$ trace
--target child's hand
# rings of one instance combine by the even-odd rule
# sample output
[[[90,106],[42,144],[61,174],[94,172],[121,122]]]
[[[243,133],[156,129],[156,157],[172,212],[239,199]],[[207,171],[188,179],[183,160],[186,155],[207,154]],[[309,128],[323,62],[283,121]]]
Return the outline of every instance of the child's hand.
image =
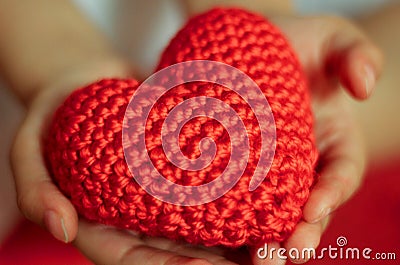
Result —
[[[17,190],[19,208],[27,218],[44,227],[56,238],[64,242],[73,242],[86,256],[97,264],[199,264],[217,264],[228,265],[233,264],[220,255],[222,251],[215,249],[211,251],[187,245],[179,245],[165,239],[145,238],[128,231],[122,231],[116,228],[93,224],[78,220],[78,216],[75,209],[69,200],[63,195],[52,181],[49,175],[43,159],[41,147],[44,132],[56,109],[69,94],[76,88],[103,77],[126,77],[133,71],[121,63],[106,62],[106,63],[94,63],[84,67],[77,67],[73,73],[67,75],[62,79],[41,90],[29,106],[27,115],[16,137],[13,148],[11,158]]]
[[[65,73],[62,77],[40,89],[38,93],[28,105],[27,114],[17,134],[11,153],[11,160],[17,191],[17,200],[19,208],[26,217],[34,222],[43,226],[55,237],[61,241],[66,242],[72,242],[76,237],[78,226],[78,217],[74,207],[71,203],[59,190],[50,177],[44,162],[42,151],[43,135],[56,110],[67,96],[76,88],[104,77],[127,77],[134,71],[124,62],[117,59],[109,59],[99,62],[94,60],[86,65],[77,65],[72,73]]]
[[[320,238],[328,223],[330,214],[348,199],[358,188],[362,180],[365,162],[365,153],[362,136],[357,124],[353,117],[347,98],[340,85],[354,98],[360,100],[367,99],[371,94],[382,67],[382,54],[362,33],[356,26],[343,19],[330,17],[297,18],[293,17],[280,17],[272,20],[288,37],[298,54],[308,77],[313,99],[313,108],[315,115],[315,127],[316,139],[320,154],[319,166],[318,170],[320,178],[304,208],[304,220],[300,222],[292,236],[281,245],[287,249],[294,248],[300,249],[300,253],[303,248],[316,248],[320,242]],[[283,264],[284,260],[260,260],[254,253],[253,258],[254,264]],[[269,247],[279,247],[279,244],[274,243]],[[305,260],[296,260],[296,262],[305,262]]]
[[[307,204],[304,209],[304,220],[298,226],[295,232],[283,245],[287,248],[316,247],[328,220],[328,215],[353,194],[361,181],[364,165],[364,154],[360,136],[337,80],[338,78],[345,87],[355,98],[364,99],[370,95],[381,68],[381,54],[352,24],[342,20],[333,18],[281,18],[273,19],[288,36],[300,56],[310,81],[314,102],[314,111],[316,115],[316,133],[321,155],[320,181],[315,187]],[[78,218],[75,210],[67,198],[63,196],[51,180],[44,165],[41,152],[42,129],[64,97],[68,95],[72,89],[103,76],[126,76],[127,71],[118,65],[117,67],[108,67],[100,69],[81,70],[56,83],[43,90],[30,105],[27,116],[17,136],[12,153],[12,160],[18,193],[18,200],[21,210],[29,219],[46,226],[56,238],[68,242],[75,240],[76,245],[91,259],[97,263],[108,264],[176,264],[232,264],[224,259],[220,250],[214,248],[209,250],[179,245],[165,239],[148,239],[112,228],[80,222],[78,231]],[[259,260],[255,253],[252,260],[256,264],[282,264],[283,261]],[[191,259],[186,257],[194,257],[199,259]]]

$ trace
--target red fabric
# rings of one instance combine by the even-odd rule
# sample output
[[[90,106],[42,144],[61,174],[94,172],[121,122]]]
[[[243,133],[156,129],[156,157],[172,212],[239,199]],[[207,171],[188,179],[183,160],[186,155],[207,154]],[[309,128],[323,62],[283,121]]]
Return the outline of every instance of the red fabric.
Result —
[[[25,220],[19,224],[9,238],[2,244],[0,244],[0,265],[69,265],[73,264],[78,265],[90,265],[93,264],[89,261],[71,245],[62,243],[54,238],[48,233],[37,225],[30,222],[30,221]]]
[[[208,246],[217,245],[236,247],[243,245],[257,245],[274,240],[282,241],[288,237],[302,216],[302,207],[308,198],[315,175],[314,168],[317,154],[314,142],[310,102],[306,81],[298,60],[288,43],[279,30],[261,16],[238,9],[215,9],[191,19],[173,39],[162,55],[158,69],[180,62],[203,59],[226,63],[244,72],[257,83],[270,104],[276,124],[276,152],[270,171],[262,183],[256,190],[249,192],[249,183],[260,156],[260,128],[251,109],[243,99],[226,87],[200,82],[181,85],[167,92],[151,110],[146,127],[146,145],[148,153],[157,169],[165,178],[182,185],[202,185],[218,177],[224,169],[230,154],[230,137],[220,123],[202,117],[191,120],[182,130],[179,144],[187,157],[199,156],[199,140],[210,136],[217,144],[217,153],[211,165],[195,173],[177,168],[164,156],[160,136],[160,126],[169,112],[179,103],[196,96],[212,96],[230,105],[238,114],[247,129],[251,154],[245,172],[235,186],[223,196],[207,204],[195,206],[178,206],[163,202],[146,193],[134,180],[125,162],[121,134],[123,117],[129,101],[139,83],[134,80],[104,79],[74,92],[57,111],[46,140],[45,152],[51,173],[59,187],[72,202],[81,216],[93,221],[135,230],[151,236],[160,236]],[[144,174],[142,178],[150,178]]]

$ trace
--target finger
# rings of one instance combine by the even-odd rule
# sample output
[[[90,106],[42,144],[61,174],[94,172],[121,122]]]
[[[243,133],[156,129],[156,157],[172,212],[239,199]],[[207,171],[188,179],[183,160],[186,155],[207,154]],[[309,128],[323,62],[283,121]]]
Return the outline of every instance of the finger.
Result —
[[[286,34],[296,51],[312,86],[318,87],[318,90],[325,90],[327,84],[331,84],[331,80],[339,80],[350,94],[357,99],[365,99],[371,94],[376,80],[379,76],[382,70],[383,58],[382,53],[367,37],[363,32],[350,22],[342,18],[330,16],[298,17],[293,17],[289,19],[286,17],[275,16],[272,19]],[[316,91],[323,94],[328,91]]]
[[[312,224],[302,221],[297,225],[295,230],[285,243],[284,245],[287,251],[287,255],[292,262],[297,264],[301,264],[306,262],[316,255],[315,249],[316,250],[320,242],[321,237],[323,232],[327,226],[329,221],[329,217],[327,217],[322,220],[316,223]],[[295,249],[296,251],[292,251]]]
[[[214,264],[229,265],[234,265],[235,263],[228,261],[223,257],[193,246],[175,243],[170,240],[150,237],[142,239],[135,234],[124,230],[118,230],[112,227],[91,224],[80,220],[79,225],[79,230],[77,238],[74,243],[80,250],[97,264],[122,264],[171,265],[175,264],[206,265]],[[107,251],[98,251],[103,249],[107,249]]]
[[[374,89],[376,81],[380,74],[382,69],[383,59],[382,53],[359,29],[349,22],[338,18],[332,18],[329,20],[332,25],[331,32],[326,34],[326,38],[325,42],[327,47],[323,52],[325,53],[323,58],[327,59],[327,70],[338,76],[339,81],[352,96],[357,99],[365,99],[369,97]]]
[[[279,249],[281,249],[281,248],[280,244],[276,242],[272,242],[258,248],[251,248],[250,251],[251,258],[254,265],[283,265],[287,262],[286,261],[285,255],[281,255],[280,251],[278,254]]]
[[[319,149],[321,154],[320,161],[320,178],[312,191],[303,211],[304,219],[310,223],[315,223],[321,220],[351,197],[360,185],[363,175],[365,164],[365,160],[364,147],[361,134],[349,115],[345,115],[340,122],[330,122],[323,118],[320,122],[325,129],[320,135],[317,135],[320,145]]]
[[[29,114],[23,124],[18,133],[12,149],[11,159],[17,192],[17,199],[19,207],[23,214],[29,219],[43,226],[56,238],[64,242],[70,242],[75,238],[77,231],[77,215],[75,209],[66,197],[62,195],[49,176],[42,157],[41,148],[41,126],[42,116],[39,107],[37,112]]]

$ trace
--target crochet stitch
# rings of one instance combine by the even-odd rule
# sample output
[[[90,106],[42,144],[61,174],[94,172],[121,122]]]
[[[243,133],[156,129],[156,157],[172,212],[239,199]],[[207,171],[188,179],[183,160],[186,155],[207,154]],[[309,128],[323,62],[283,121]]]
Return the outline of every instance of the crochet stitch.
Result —
[[[161,141],[161,127],[169,112],[178,104],[195,96],[206,96],[216,98],[230,105],[242,120],[248,133],[250,155],[245,171],[234,187],[221,197],[205,204],[190,206],[181,206],[164,202],[148,194],[134,179],[125,159],[122,140],[123,120],[129,101],[140,83],[132,79],[104,79],[77,90],[70,95],[55,113],[44,143],[44,153],[50,173],[60,189],[72,202],[81,216],[89,220],[122,228],[135,230],[150,236],[159,236],[209,246],[221,245],[231,247],[246,245],[256,246],[273,241],[283,241],[290,235],[302,216],[302,209],[309,196],[311,187],[315,181],[315,168],[317,156],[313,133],[313,119],[306,79],[296,56],[285,38],[278,29],[263,17],[241,9],[231,8],[217,8],[191,18],[171,41],[161,57],[158,70],[177,63],[194,60],[208,60],[222,62],[241,70],[256,82],[269,102],[276,125],[276,150],[270,170],[261,184],[253,191],[249,191],[249,183],[260,156],[260,128],[250,107],[240,96],[226,87],[205,82],[195,82],[178,86],[165,93],[153,107],[146,123],[146,149],[155,167],[167,179],[175,183],[187,186],[195,186],[210,182],[219,176],[227,165],[231,149],[231,141],[225,128],[218,121],[205,117],[198,117],[185,124],[179,135],[179,145],[184,155],[193,159],[200,155],[199,144],[204,137],[210,137],[216,142],[217,150],[214,159],[210,165],[198,171],[182,170],[167,160]]]

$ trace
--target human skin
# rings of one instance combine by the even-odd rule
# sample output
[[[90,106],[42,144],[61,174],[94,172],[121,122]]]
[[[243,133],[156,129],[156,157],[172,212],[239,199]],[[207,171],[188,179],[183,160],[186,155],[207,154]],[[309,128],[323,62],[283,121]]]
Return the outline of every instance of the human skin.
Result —
[[[48,117],[65,97],[75,88],[101,77],[113,76],[126,77],[134,72],[126,61],[112,50],[106,39],[82,17],[68,1],[39,0],[32,6],[28,3],[20,4],[16,1],[0,0],[0,10],[8,10],[0,15],[0,28],[6,37],[0,39],[0,71],[3,77],[25,105],[27,110],[27,115],[18,133],[13,149],[12,158],[20,208],[28,218],[48,228],[55,237],[63,241],[74,242],[77,247],[96,263],[107,264],[136,263],[147,259],[149,264],[232,264],[225,260],[220,249],[206,249],[176,244],[164,239],[143,238],[112,228],[90,224],[78,220],[74,208],[52,183],[43,164],[40,152],[40,137]],[[346,107],[343,113],[331,112],[334,106],[342,104],[347,106],[337,82],[331,82],[331,77],[337,77],[354,98],[365,99],[372,93],[373,84],[381,69],[381,54],[359,29],[345,20],[330,17],[298,18],[288,15],[272,15],[270,10],[265,6],[266,11],[294,44],[296,50],[301,51],[301,60],[309,77],[318,80],[313,88],[314,104],[317,120],[318,142],[328,164],[322,173],[323,179],[315,190],[305,210],[305,220],[300,224],[291,238],[284,243],[284,247],[305,247],[316,246],[328,219],[327,214],[319,216],[326,208],[335,209],[355,191],[361,180],[365,157],[357,128],[350,113],[350,107]],[[335,65],[349,65],[341,70],[336,69],[330,77],[325,73],[327,58],[336,58]],[[372,68],[373,79],[366,88],[365,64]],[[253,255],[254,264],[278,264],[282,261],[259,260]],[[309,38],[322,30],[326,33],[316,38]],[[338,117],[350,117],[337,123]],[[329,47],[325,45],[329,40],[335,40]],[[50,208],[57,216],[47,214]],[[1,26],[10,24],[13,20],[13,27]],[[296,35],[300,28],[303,36]],[[25,17],[20,21],[14,18]],[[106,248],[110,251],[98,251]]]

